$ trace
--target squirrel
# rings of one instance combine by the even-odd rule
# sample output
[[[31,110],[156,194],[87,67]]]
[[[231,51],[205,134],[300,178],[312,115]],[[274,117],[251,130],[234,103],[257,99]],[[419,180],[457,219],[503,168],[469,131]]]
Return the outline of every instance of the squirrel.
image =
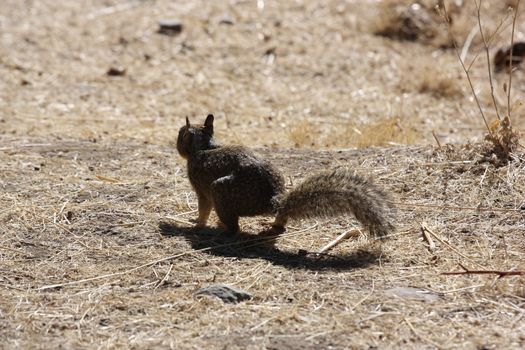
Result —
[[[378,187],[370,180],[355,174],[345,168],[322,171],[307,178],[295,188],[286,193],[284,177],[281,172],[268,161],[258,156],[244,146],[222,146],[215,140],[213,127],[214,117],[211,113],[202,125],[191,125],[187,116],[185,126],[180,128],[177,141],[177,152],[187,160],[187,173],[198,200],[198,215],[196,227],[205,227],[212,208],[214,208],[222,226],[228,233],[239,233],[239,217],[275,214],[275,220],[264,234],[275,237],[284,232],[288,220],[294,218],[325,217],[346,214],[352,214],[374,236],[382,238],[394,229],[393,218],[394,209],[389,195]]]

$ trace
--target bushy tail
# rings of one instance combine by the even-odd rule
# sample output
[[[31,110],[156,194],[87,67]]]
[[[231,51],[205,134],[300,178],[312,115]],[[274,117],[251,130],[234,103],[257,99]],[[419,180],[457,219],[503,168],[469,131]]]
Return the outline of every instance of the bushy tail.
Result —
[[[378,237],[383,237],[394,230],[394,209],[392,201],[386,193],[369,180],[354,174],[347,169],[339,168],[338,169],[320,172],[308,178],[289,193],[285,194],[278,200],[277,213],[277,221],[284,222],[289,218],[329,217],[344,214],[353,214],[360,223],[367,228],[372,235]]]

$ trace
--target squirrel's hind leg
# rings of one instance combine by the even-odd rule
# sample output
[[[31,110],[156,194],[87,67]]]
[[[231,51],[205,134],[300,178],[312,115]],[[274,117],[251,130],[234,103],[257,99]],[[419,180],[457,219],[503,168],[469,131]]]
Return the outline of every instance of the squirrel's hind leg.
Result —
[[[220,206],[215,206],[215,210],[220,221],[219,226],[225,230],[229,234],[236,234],[240,231],[239,222],[239,217],[233,213],[223,206],[219,205]]]
[[[239,233],[240,229],[238,222],[239,218],[237,216],[236,218],[232,217],[224,217],[224,215],[221,219],[221,213],[220,215],[218,211],[217,214],[220,220],[219,225],[219,227],[223,229],[227,234],[235,234]]]
[[[235,208],[236,202],[233,197],[235,192],[235,187],[233,183],[234,179],[234,175],[229,175],[216,180],[212,183],[211,190],[214,208],[220,221],[220,226],[225,229],[227,233],[234,234],[238,233],[240,229],[239,226],[239,214]]]

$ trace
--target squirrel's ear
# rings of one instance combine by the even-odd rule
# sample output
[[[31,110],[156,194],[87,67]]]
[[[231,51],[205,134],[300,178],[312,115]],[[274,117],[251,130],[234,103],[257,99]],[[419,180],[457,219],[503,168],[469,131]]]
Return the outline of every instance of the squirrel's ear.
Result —
[[[209,114],[206,119],[204,124],[205,130],[206,130],[211,134],[213,134],[213,128],[214,116],[211,114]]]
[[[189,118],[186,116],[186,125],[189,129],[190,125]]]

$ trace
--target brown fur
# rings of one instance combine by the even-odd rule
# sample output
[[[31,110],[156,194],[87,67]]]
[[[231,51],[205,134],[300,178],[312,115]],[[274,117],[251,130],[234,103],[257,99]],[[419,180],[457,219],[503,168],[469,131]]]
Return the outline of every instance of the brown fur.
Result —
[[[230,233],[239,232],[238,217],[268,214],[277,214],[271,233],[276,234],[283,232],[289,218],[334,216],[344,214],[352,214],[375,236],[383,237],[394,228],[392,221],[392,205],[388,195],[370,181],[354,174],[343,168],[321,172],[310,177],[289,193],[285,193],[284,180],[283,176],[270,162],[258,157],[247,148],[239,146],[219,146],[213,137],[213,115],[209,115],[203,125],[190,125],[189,121],[180,129],[177,142],[178,153],[187,160],[189,179],[198,197],[199,216],[197,220],[198,226],[205,226],[212,208],[214,208],[221,222]]]

